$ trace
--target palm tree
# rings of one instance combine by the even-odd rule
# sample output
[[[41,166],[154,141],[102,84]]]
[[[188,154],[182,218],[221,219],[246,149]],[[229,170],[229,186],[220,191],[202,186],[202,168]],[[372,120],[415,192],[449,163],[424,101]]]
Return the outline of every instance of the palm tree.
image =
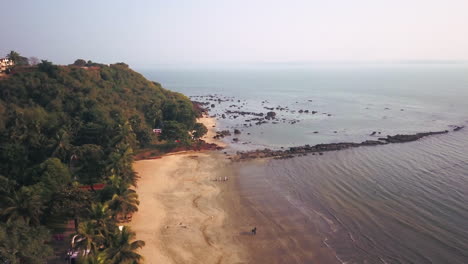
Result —
[[[103,263],[110,264],[122,264],[139,263],[143,260],[142,256],[135,252],[138,248],[142,248],[145,244],[145,242],[140,240],[133,241],[135,238],[135,232],[131,231],[130,228],[125,226],[122,230],[116,230],[109,238],[109,246],[98,256],[98,260],[102,261]]]
[[[106,171],[111,175],[116,175],[120,177],[130,184],[136,187],[136,182],[137,178],[135,173],[132,169],[133,155],[133,151],[129,144],[121,143],[116,146],[116,150],[109,155],[109,161],[106,167]]]
[[[115,177],[110,179],[114,182],[113,187],[112,185],[114,195],[113,193],[112,199],[108,203],[109,207],[114,213],[114,220],[120,215],[125,217],[129,214],[138,211],[138,204],[139,206],[138,196],[135,190],[129,189],[129,185],[122,182],[119,178],[114,176]]]
[[[15,51],[11,51],[9,52],[11,53],[7,54],[7,58],[15,62],[15,64],[18,60],[20,56],[21,55],[17,52]]]
[[[97,230],[102,236],[106,236],[111,230],[115,225],[112,219],[112,213],[109,208],[107,204],[97,203],[93,203],[88,211],[89,215],[88,214],[89,222],[90,222],[95,225],[95,227],[99,230]]]
[[[42,213],[43,205],[42,201],[40,196],[28,187],[23,187],[16,191],[12,192],[11,194],[4,197],[3,200],[4,207],[0,209],[0,216],[4,217],[8,223],[15,220],[21,220],[28,224],[38,225],[40,221],[40,217]]]
[[[95,223],[90,221],[86,221],[79,224],[77,236],[74,239],[74,245],[72,245],[75,250],[80,250],[85,258],[89,255],[94,256],[97,254],[99,249],[103,244],[105,240],[104,236],[100,233],[98,228]]]

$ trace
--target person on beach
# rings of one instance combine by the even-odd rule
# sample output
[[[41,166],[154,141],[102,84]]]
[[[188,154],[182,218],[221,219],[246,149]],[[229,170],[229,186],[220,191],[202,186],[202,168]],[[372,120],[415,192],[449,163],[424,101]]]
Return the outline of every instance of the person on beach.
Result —
[[[256,235],[257,228],[255,226],[251,231],[252,234],[255,235]]]

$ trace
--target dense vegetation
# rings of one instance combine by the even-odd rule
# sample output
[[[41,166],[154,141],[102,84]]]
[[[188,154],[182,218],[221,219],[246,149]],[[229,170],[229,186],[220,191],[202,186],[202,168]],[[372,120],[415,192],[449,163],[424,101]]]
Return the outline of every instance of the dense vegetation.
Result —
[[[49,243],[52,233],[58,233],[64,223],[74,220],[76,232],[75,243],[76,250],[87,255],[81,260],[85,263],[139,263],[140,257],[134,250],[144,245],[144,241],[133,241],[134,233],[126,227],[119,231],[118,225],[138,209],[138,196],[131,187],[137,185],[137,176],[131,167],[134,151],[148,146],[162,144],[190,144],[206,132],[206,127],[196,123],[197,113],[189,99],[183,95],[163,89],[158,83],[150,82],[123,63],[104,65],[78,60],[72,66],[58,66],[44,60],[36,66],[19,67],[7,78],[0,82],[0,263],[42,263],[52,252]],[[162,135],[157,135],[152,132],[152,128],[162,128]],[[106,186],[100,190],[94,190],[97,183]]]

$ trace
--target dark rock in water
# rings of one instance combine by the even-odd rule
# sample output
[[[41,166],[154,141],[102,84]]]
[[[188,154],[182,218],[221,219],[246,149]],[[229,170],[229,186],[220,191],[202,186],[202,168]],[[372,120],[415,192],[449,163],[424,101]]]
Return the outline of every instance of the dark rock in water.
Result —
[[[234,129],[234,134],[241,134],[241,131],[237,129]]]
[[[242,116],[249,115],[260,116],[264,116],[264,113],[247,112],[245,111],[234,111],[228,110],[224,113],[229,114],[238,114]]]
[[[328,114],[328,116],[332,116],[332,114]]]
[[[446,131],[430,132],[421,133],[406,135],[402,135],[388,136],[385,138],[379,138],[379,140],[381,140],[385,141],[389,143],[401,143],[406,142],[415,141],[423,137],[432,135],[443,134],[448,133],[448,130],[444,130]]]
[[[312,102],[313,101],[309,99],[308,102]]]
[[[233,138],[233,142],[238,142],[240,140],[237,138]]]
[[[215,106],[215,104],[211,104],[211,108],[214,108]]]
[[[224,138],[226,136],[231,136],[231,134],[229,130],[225,130],[216,132],[216,135],[212,138],[217,139]]]
[[[320,133],[317,131],[312,132],[315,134],[316,134]]]
[[[373,136],[378,132],[374,131],[369,135]]]
[[[305,111],[301,109],[297,112],[302,113]]]
[[[225,119],[226,117],[226,115],[224,114],[222,114],[222,118]]]
[[[317,111],[313,111],[310,113],[314,114],[319,113]]]
[[[274,119],[276,117],[276,113],[272,111],[268,112],[267,113],[265,119]]]
[[[452,130],[454,131],[458,131],[464,128],[464,126],[454,126],[456,127]]]
[[[437,132],[430,132],[407,135],[402,135],[388,136],[384,138],[379,138],[379,140],[367,140],[360,143],[354,143],[346,142],[340,143],[320,144],[313,146],[308,145],[293,147],[283,150],[273,150],[267,149],[242,152],[238,152],[236,156],[232,158],[235,161],[260,158],[276,158],[280,159],[285,158],[289,158],[292,156],[302,156],[308,153],[323,155],[323,152],[328,151],[334,151],[363,146],[373,146],[394,143],[400,143],[414,141],[426,136],[449,133],[446,131],[439,131]]]
[[[304,110],[304,113],[309,113],[309,110]]]

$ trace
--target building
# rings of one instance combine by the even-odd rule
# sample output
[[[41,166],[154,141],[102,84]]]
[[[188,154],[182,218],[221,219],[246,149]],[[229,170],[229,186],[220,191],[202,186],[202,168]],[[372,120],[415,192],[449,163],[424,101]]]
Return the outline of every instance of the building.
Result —
[[[14,62],[11,60],[7,58],[0,58],[0,73],[7,72],[10,68],[14,66]]]

